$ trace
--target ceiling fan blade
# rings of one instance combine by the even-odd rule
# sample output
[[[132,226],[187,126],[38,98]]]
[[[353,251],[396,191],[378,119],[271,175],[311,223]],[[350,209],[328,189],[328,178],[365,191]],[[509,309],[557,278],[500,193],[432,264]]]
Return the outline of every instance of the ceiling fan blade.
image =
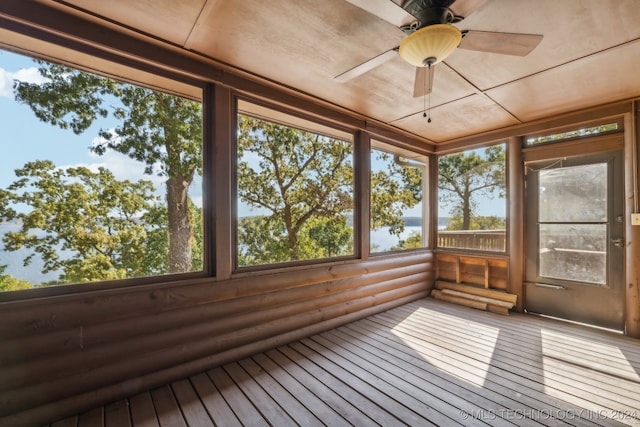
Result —
[[[362,74],[388,61],[397,56],[398,47],[396,47],[378,55],[375,57],[370,59],[365,62],[358,65],[334,77],[334,80],[340,83],[343,83],[361,75]]]
[[[467,17],[487,3],[487,0],[456,0],[454,4],[450,8],[455,15],[465,18]]]
[[[414,89],[413,97],[415,98],[423,96],[427,94],[431,93],[433,84],[434,73],[435,69],[435,65],[429,67],[416,67],[416,72],[415,76]]]
[[[464,32],[459,48],[464,49],[509,55],[522,56],[526,56],[539,44],[543,37],[542,35],[506,33],[479,31],[468,30]]]
[[[398,27],[404,26],[410,24],[416,20],[416,18],[409,14],[401,7],[392,1],[386,0],[346,0],[350,3]]]

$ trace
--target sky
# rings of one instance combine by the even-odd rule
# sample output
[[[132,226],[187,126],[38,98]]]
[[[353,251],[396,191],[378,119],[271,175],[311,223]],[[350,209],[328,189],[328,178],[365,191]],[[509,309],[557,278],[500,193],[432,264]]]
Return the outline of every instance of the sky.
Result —
[[[36,83],[41,83],[45,80],[37,73],[37,66],[32,59],[6,51],[0,50],[0,129],[0,188],[5,188],[15,180],[14,170],[33,160],[52,160],[57,167],[79,166],[83,165],[95,170],[102,165],[113,172],[117,179],[129,179],[135,181],[142,179],[152,180],[160,195],[164,192],[163,177],[143,175],[143,165],[122,154],[110,150],[100,157],[90,152],[90,147],[97,141],[99,129],[113,129],[118,123],[110,118],[100,120],[80,135],[76,135],[70,130],[64,130],[40,121],[28,107],[15,101],[12,88],[14,79]],[[505,205],[503,200],[487,200],[480,205],[480,213],[484,215],[493,215],[504,216]],[[192,198],[197,205],[202,206],[201,180],[197,180],[191,191]],[[245,206],[239,206],[239,216],[259,214],[259,210],[251,210]],[[439,216],[447,216],[447,209],[441,206]],[[407,212],[409,216],[417,212]]]
[[[35,83],[45,82],[37,70],[37,66],[31,58],[0,50],[0,129],[0,188],[5,188],[15,180],[15,169],[21,167],[27,162],[37,160],[52,160],[57,167],[86,166],[91,170],[96,170],[101,166],[107,168],[120,180],[129,179],[136,182],[141,179],[152,180],[159,194],[164,194],[164,178],[155,176],[143,175],[144,165],[124,155],[110,150],[100,157],[89,150],[99,139],[99,129],[113,129],[118,123],[110,118],[97,120],[92,126],[80,135],[76,135],[69,129],[64,130],[38,120],[28,106],[15,102],[13,94],[13,79]],[[191,192],[192,198],[197,205],[202,206],[201,180],[198,180]]]

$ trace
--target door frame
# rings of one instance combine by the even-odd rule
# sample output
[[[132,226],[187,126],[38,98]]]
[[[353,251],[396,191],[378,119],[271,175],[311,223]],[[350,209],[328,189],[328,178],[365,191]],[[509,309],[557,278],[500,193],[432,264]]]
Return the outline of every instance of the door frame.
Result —
[[[614,223],[607,236],[607,286],[600,288],[609,288],[613,298],[617,319],[604,326],[619,330],[625,330],[625,247],[613,247],[612,238],[619,237],[625,238],[625,211],[624,190],[625,183],[624,144],[623,136],[619,134],[589,138],[584,140],[553,144],[523,150],[523,159],[525,166],[525,182],[530,183],[528,168],[534,164],[548,164],[565,159],[582,164],[603,162],[607,159],[615,164],[609,172],[610,179],[614,179],[610,187],[610,201],[607,208],[610,225]],[[524,195],[525,207],[525,221],[524,226],[525,244],[523,249],[525,253],[523,301],[525,310],[539,312],[539,303],[535,310],[530,310],[532,298],[538,298],[546,293],[559,299],[568,298],[573,294],[562,295],[560,291],[567,289],[567,283],[560,280],[540,279],[538,272],[538,256],[539,250],[537,216],[537,210],[530,206],[532,189],[527,188]],[[575,320],[589,323],[590,315],[579,314]],[[611,268],[611,256],[621,264],[617,270]],[[560,312],[564,311],[556,307],[550,311]],[[545,290],[540,290],[540,282],[542,286],[549,285]],[[568,281],[569,289],[576,286]],[[601,321],[595,320],[596,326]],[[555,305],[553,301],[548,305]]]

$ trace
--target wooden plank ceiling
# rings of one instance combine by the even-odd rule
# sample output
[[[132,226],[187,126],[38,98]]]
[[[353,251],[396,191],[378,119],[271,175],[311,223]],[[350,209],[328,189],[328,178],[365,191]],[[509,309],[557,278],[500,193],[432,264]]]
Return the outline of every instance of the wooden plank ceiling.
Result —
[[[640,80],[636,71],[640,66],[640,7],[638,0],[489,0],[456,26],[462,29],[538,34],[545,36],[536,49],[526,57],[509,56],[458,49],[437,67],[431,101],[433,122],[429,124],[422,116],[425,99],[412,97],[414,68],[397,57],[346,83],[335,82],[334,76],[398,45],[405,35],[392,24],[344,0],[146,0],[142,1],[112,0],[108,2],[85,0],[64,0],[56,3],[68,5],[206,56],[405,130],[437,143],[606,103],[640,96]]]

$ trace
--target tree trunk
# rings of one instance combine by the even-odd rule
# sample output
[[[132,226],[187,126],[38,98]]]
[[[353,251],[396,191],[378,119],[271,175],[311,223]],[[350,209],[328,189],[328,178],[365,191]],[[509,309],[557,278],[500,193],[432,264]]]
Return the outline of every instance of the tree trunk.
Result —
[[[463,205],[462,214],[463,212],[462,230],[470,230],[471,212],[471,195],[469,191],[465,191],[463,198]]]
[[[170,176],[166,183],[167,195],[168,228],[169,242],[168,267],[169,273],[175,273],[191,271],[192,265],[192,247],[193,235],[192,222],[188,205],[188,189],[191,181],[179,174],[176,176]]]

